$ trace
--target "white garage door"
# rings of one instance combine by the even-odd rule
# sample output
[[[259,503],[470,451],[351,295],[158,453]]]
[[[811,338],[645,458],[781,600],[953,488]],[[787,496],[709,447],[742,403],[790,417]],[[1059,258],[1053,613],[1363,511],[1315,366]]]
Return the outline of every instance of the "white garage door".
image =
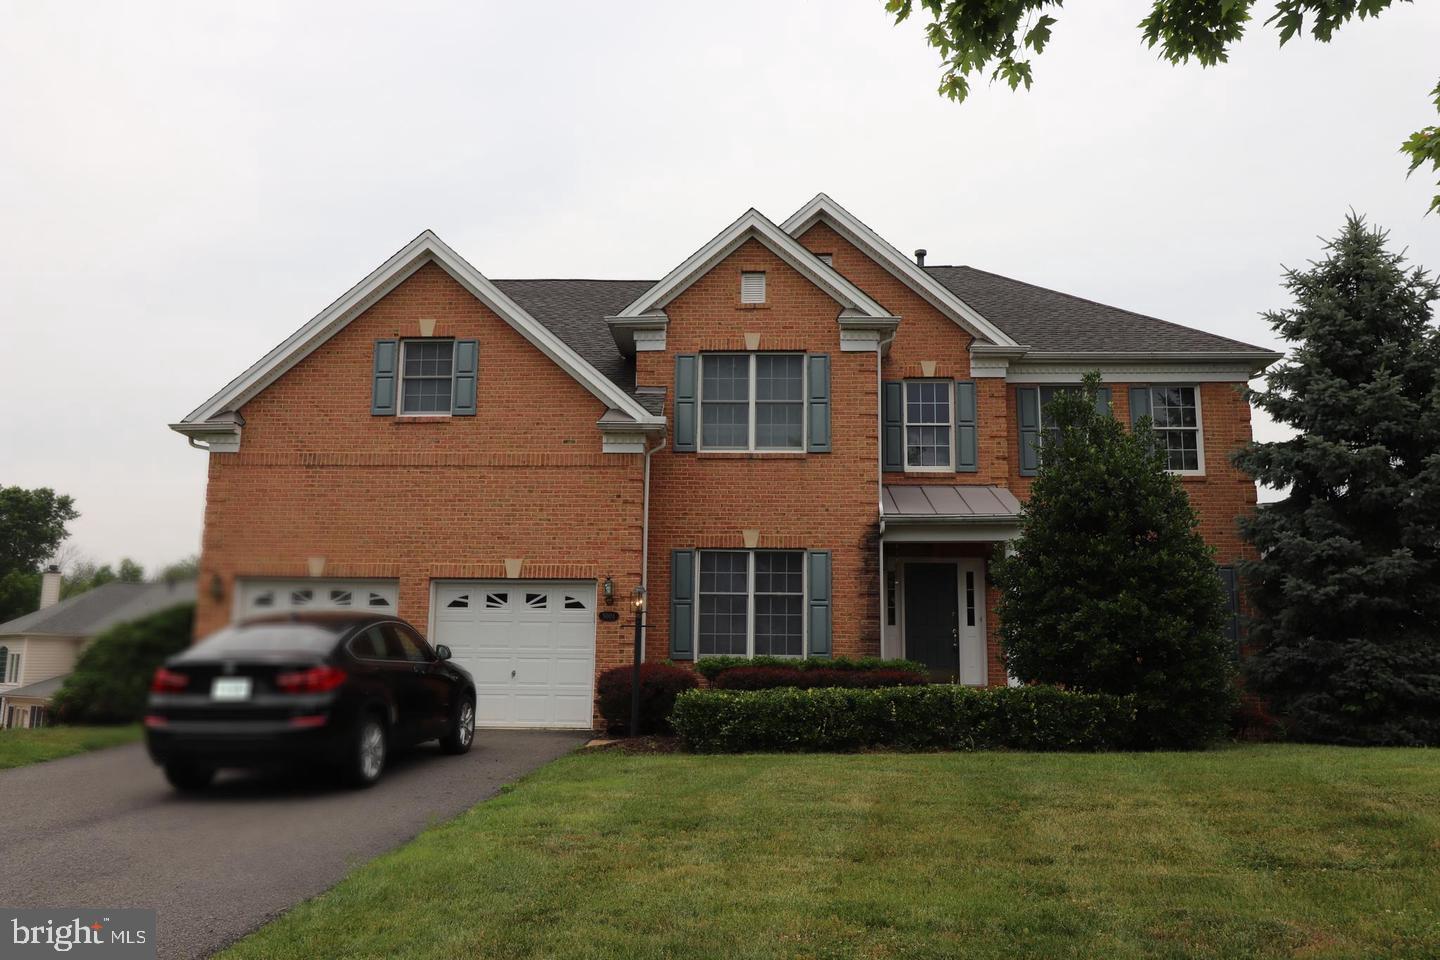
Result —
[[[344,580],[306,579],[297,580],[241,579],[238,588],[237,619],[274,613],[310,610],[315,611],[358,610],[394,615],[398,600],[398,583],[393,580]]]
[[[500,727],[591,727],[594,680],[596,584],[592,581],[437,581],[433,593],[433,642],[450,646],[454,660],[473,674],[477,690],[477,724]]]

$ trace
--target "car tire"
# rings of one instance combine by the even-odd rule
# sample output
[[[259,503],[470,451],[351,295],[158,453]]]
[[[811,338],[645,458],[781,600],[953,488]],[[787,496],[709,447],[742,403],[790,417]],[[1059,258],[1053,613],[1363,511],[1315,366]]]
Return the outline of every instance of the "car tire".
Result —
[[[473,743],[475,727],[475,705],[473,697],[467,695],[459,700],[452,710],[447,732],[439,741],[442,752],[452,755],[460,755],[469,751]]]
[[[383,772],[388,758],[389,746],[385,725],[377,715],[370,713],[361,717],[349,741],[348,754],[344,760],[343,775],[347,784],[355,788],[365,788],[371,786],[379,780]]]
[[[164,772],[167,780],[175,790],[184,793],[193,793],[205,790],[213,782],[216,772],[215,768],[188,762],[172,761],[164,765]]]

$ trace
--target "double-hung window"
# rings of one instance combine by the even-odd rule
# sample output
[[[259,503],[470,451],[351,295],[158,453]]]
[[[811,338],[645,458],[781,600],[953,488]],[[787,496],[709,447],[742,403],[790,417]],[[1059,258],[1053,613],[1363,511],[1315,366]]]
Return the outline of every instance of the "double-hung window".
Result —
[[[905,423],[906,469],[910,471],[951,471],[953,448],[952,436],[953,422],[951,403],[952,383],[948,381],[905,381]]]
[[[401,415],[450,415],[454,388],[454,341],[447,339],[425,339],[421,340],[406,340],[402,342]]]
[[[803,551],[769,551],[706,550],[699,553],[698,643],[700,656],[731,655],[802,656],[804,651],[805,555]]]
[[[1168,469],[1174,472],[1197,474],[1203,471],[1203,445],[1201,435],[1198,390],[1192,386],[1153,386],[1149,388],[1152,424],[1158,441],[1166,455]]]
[[[708,353],[701,356],[700,401],[701,415],[700,448],[712,450],[792,451],[804,450],[805,409],[804,356],[800,354],[742,353]]]

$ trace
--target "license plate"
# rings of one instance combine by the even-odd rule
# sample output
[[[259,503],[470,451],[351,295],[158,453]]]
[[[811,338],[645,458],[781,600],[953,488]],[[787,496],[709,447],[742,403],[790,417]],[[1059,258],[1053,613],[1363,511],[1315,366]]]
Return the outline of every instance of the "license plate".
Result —
[[[222,701],[231,701],[246,700],[250,698],[252,687],[251,679],[247,677],[240,677],[236,678],[217,678],[213,679],[211,694],[213,700]]]

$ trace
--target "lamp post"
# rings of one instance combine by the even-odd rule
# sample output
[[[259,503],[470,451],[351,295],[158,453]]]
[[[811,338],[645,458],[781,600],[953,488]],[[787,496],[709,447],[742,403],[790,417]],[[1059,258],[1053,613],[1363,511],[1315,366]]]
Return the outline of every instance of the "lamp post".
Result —
[[[644,585],[635,587],[633,601],[635,626],[633,659],[631,719],[629,731],[632,737],[638,737],[640,728],[642,634],[646,604],[646,591]]]

